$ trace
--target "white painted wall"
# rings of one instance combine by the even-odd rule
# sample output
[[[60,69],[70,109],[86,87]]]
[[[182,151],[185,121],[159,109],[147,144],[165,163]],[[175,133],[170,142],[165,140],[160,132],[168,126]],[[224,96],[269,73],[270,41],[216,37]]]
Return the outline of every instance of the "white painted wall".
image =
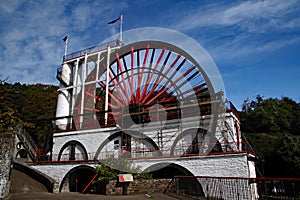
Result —
[[[248,154],[244,153],[237,154],[228,154],[213,156],[205,156],[191,157],[181,158],[173,159],[175,158],[157,159],[146,159],[134,160],[133,164],[141,167],[141,170],[145,170],[152,166],[157,166],[157,170],[158,168],[165,167],[169,164],[176,164],[190,171],[193,175],[198,176],[226,177],[243,177],[247,178],[251,177],[255,177],[255,168],[253,168],[254,164],[252,161],[248,161]],[[62,181],[69,171],[74,168],[81,165],[86,165],[95,168],[99,165],[96,161],[95,163],[66,163],[62,164],[58,163],[57,164],[53,163],[40,165],[32,165],[32,167],[46,174],[52,178],[56,181],[58,186],[62,184]],[[58,192],[59,187],[54,190],[54,192]]]

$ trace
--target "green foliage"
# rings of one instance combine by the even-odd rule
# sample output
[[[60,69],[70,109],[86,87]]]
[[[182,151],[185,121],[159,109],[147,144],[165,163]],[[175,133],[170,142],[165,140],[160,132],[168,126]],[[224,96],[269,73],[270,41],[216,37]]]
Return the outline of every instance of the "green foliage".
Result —
[[[241,121],[241,129],[250,142],[256,153],[259,157],[260,161],[257,166],[265,176],[274,177],[300,177],[300,104],[287,97],[284,97],[280,99],[275,98],[264,99],[258,95],[255,101],[249,101],[249,99],[245,100],[242,112],[240,113]]]
[[[280,141],[279,137],[275,135],[264,133],[243,133],[247,138],[254,150],[258,157],[263,160],[266,160],[268,156],[272,155],[276,149],[279,145]]]
[[[263,133],[244,133],[254,149],[255,152],[260,159],[257,164],[257,168],[264,176],[271,177],[300,177],[300,137],[291,135],[278,135]]]
[[[117,159],[113,157],[109,157],[108,159],[103,161],[99,163],[99,165],[96,169],[96,171],[99,175],[97,180],[95,181],[98,182],[106,182],[112,180],[117,180],[118,175],[121,174],[125,173],[129,173],[133,175],[134,179],[150,179],[152,178],[151,174],[144,172],[142,172],[139,166],[134,166],[132,162],[132,161],[124,159]]]
[[[117,170],[116,170],[113,168],[109,166],[102,163],[99,164],[101,165],[96,168],[96,172],[99,174],[98,178],[96,182],[106,182],[110,180],[117,180],[118,174]]]
[[[24,96],[23,105],[21,110],[22,116],[26,120],[34,125],[33,127],[28,127],[27,129],[32,135],[35,140],[40,147],[44,146],[44,142],[47,134],[50,130],[52,121],[55,115],[56,106],[57,98],[57,87],[45,85],[37,84],[36,85],[32,85],[28,87]]]
[[[297,177],[300,177],[300,137],[296,137],[288,136],[287,135],[282,138],[279,146],[276,152],[280,161],[281,169],[281,173],[282,173],[286,176],[293,175]]]
[[[14,103],[12,98],[12,94],[14,94],[18,93],[15,89],[8,84],[1,81],[0,82],[0,132],[11,132],[14,125],[20,123],[26,124],[21,118],[18,114],[17,109],[17,104]]]
[[[240,114],[241,118],[241,128],[243,132],[267,133],[276,134],[280,134],[284,133],[287,134],[300,135],[300,105],[294,101],[284,96],[282,99],[273,98],[265,99],[258,95],[256,101],[247,99],[244,102],[243,109]]]
[[[51,122],[54,117],[57,98],[56,86],[38,84],[32,85],[27,85],[18,83],[12,84],[5,83],[0,80],[0,122],[0,131],[5,132],[9,131],[14,125],[19,123],[23,124],[25,128],[29,131],[39,147],[44,146],[45,138],[48,132],[52,122]]]

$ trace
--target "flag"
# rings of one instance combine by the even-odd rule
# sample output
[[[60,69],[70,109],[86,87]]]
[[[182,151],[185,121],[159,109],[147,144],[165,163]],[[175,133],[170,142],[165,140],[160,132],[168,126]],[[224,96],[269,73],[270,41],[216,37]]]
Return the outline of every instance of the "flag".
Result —
[[[67,43],[68,37],[68,35],[66,35],[63,39],[64,42]]]
[[[115,23],[122,18],[122,16],[121,14],[118,18],[112,21],[108,22],[108,24],[114,24]]]

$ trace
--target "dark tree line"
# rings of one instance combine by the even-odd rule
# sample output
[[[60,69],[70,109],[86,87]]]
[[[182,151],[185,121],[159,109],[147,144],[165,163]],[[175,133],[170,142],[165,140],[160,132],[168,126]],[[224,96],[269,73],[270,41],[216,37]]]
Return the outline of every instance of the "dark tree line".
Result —
[[[250,101],[249,99],[245,100],[242,110],[240,113],[241,121],[241,127],[243,134],[245,134],[260,159],[258,163],[258,167],[263,175],[277,177],[300,177],[300,104],[287,97],[262,99],[264,98],[258,95],[255,100]]]
[[[264,99],[260,96],[256,96],[256,100],[249,101],[249,99],[245,100],[243,106],[241,114],[240,112],[242,128],[244,132],[253,133],[260,133],[281,134],[285,134],[300,135],[300,104],[287,97],[282,97],[281,99],[273,98]]]

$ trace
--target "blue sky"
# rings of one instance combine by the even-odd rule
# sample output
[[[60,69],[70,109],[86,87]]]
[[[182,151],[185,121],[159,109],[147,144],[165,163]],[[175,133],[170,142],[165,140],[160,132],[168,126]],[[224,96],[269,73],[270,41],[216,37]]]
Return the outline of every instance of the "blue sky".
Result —
[[[11,83],[18,82],[26,84],[38,83],[60,85],[55,77],[57,66],[61,64],[64,48],[63,37],[69,33],[69,52],[76,51],[99,43],[114,34],[118,32],[118,25],[106,25],[122,13],[124,17],[123,26],[124,31],[136,28],[149,27],[160,27],[172,29],[181,32],[194,39],[205,48],[216,64],[223,78],[228,98],[235,104],[237,108],[241,108],[244,99],[248,98],[253,99],[259,94],[266,98],[287,96],[300,103],[300,1],[294,0],[243,1],[233,0],[220,1],[200,0],[181,1],[169,0],[130,0],[126,1],[74,0],[57,1],[53,0],[14,0],[8,1],[0,0],[0,68],[0,80],[7,79]]]

